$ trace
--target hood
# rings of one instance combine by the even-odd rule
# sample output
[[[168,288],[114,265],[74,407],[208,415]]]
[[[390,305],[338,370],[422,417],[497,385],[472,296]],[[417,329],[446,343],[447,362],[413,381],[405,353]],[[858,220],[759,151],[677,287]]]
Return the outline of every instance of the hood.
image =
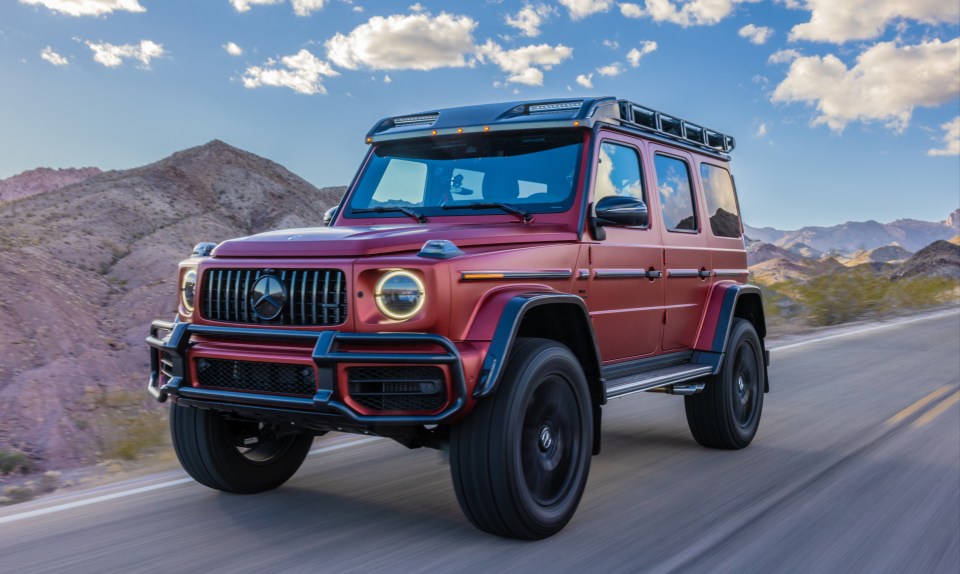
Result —
[[[399,225],[354,227],[307,228],[273,231],[222,242],[213,252],[214,257],[324,257],[361,256],[419,250],[426,241],[433,239],[447,239],[462,247],[486,245],[577,241],[577,233],[564,225],[546,224],[526,225],[512,222],[486,225],[464,224]]]

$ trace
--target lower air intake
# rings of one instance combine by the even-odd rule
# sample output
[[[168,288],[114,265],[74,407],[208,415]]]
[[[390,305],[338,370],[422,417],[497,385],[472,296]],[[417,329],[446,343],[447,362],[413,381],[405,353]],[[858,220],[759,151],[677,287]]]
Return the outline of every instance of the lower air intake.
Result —
[[[304,396],[312,397],[316,394],[315,371],[313,367],[293,364],[263,363],[201,358],[196,361],[196,369],[199,386],[233,390]]]
[[[371,411],[423,411],[430,412],[438,410],[447,404],[447,392],[443,371],[436,367],[353,367],[347,369],[349,395],[357,405]]]

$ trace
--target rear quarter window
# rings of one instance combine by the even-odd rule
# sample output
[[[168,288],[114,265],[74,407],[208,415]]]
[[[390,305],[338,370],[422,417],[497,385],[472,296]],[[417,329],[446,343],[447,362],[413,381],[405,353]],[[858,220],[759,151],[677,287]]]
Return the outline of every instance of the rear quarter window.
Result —
[[[715,236],[737,238],[741,237],[741,225],[735,189],[730,174],[726,169],[703,162],[700,166],[701,179],[708,211],[711,230]]]
[[[656,154],[654,162],[661,205],[661,209],[664,225],[668,231],[692,232],[698,230],[698,225],[692,183],[689,170],[686,161],[678,158]]]

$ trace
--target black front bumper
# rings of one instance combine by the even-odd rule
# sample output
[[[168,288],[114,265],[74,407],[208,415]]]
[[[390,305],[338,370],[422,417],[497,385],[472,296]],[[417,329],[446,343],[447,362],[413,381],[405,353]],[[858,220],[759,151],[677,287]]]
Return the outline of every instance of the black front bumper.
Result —
[[[356,426],[361,428],[373,425],[425,425],[444,423],[456,415],[464,408],[466,393],[465,379],[459,351],[450,340],[439,335],[422,333],[345,333],[334,331],[312,332],[308,331],[205,326],[182,322],[153,321],[146,341],[151,346],[151,372],[148,390],[160,403],[173,396],[180,404],[307,424],[317,427]],[[318,371],[318,390],[312,398],[271,395],[193,387],[187,357],[193,335],[215,339],[311,343],[314,347],[311,357]],[[339,362],[385,364],[448,365],[452,380],[452,401],[442,412],[428,415],[365,415],[356,412],[335,397],[336,367]],[[375,347],[381,346],[435,345],[444,349],[444,353],[400,353],[385,351],[340,351],[340,343]],[[161,353],[168,362],[168,380],[160,386],[161,366]],[[158,336],[160,331],[170,331],[164,339]]]

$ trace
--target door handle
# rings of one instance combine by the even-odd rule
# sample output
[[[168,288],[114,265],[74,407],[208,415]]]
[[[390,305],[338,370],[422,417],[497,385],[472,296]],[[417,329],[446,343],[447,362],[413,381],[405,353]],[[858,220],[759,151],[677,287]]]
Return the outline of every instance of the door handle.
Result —
[[[701,269],[699,272],[699,277],[702,278],[707,278],[711,277],[713,271],[705,269]]]
[[[651,279],[657,279],[662,277],[663,276],[663,272],[659,270],[651,269],[647,271],[647,277]]]

